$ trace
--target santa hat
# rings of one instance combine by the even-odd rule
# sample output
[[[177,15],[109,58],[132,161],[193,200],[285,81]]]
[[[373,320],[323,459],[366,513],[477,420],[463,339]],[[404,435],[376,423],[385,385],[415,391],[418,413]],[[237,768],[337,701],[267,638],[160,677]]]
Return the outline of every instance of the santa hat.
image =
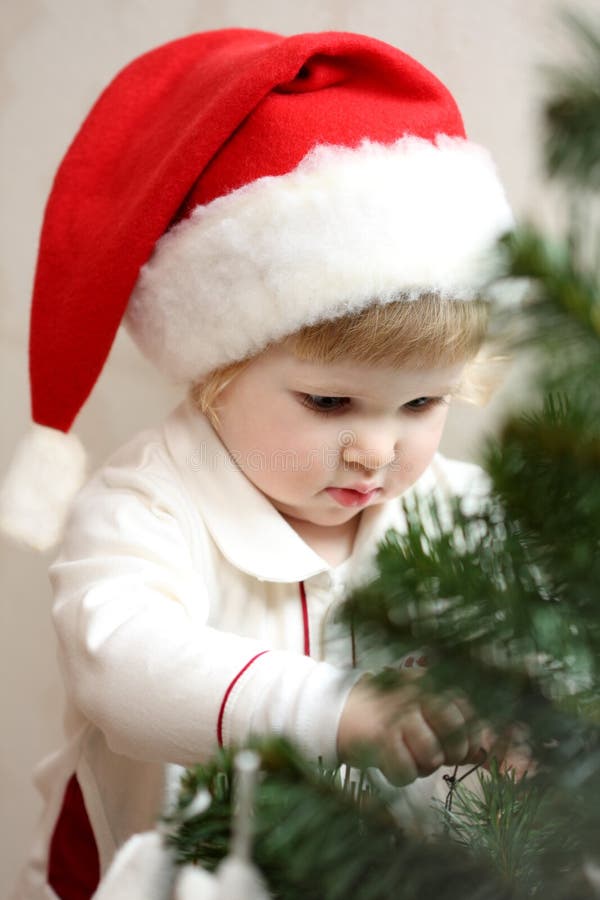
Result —
[[[244,358],[302,326],[426,291],[467,300],[478,295],[489,278],[489,250],[513,220],[488,152],[466,139],[461,115],[451,94],[428,70],[406,54],[378,40],[347,33],[318,33],[285,37],[256,30],[230,29],[192,35],[166,44],[134,60],[106,88],[84,122],[58,170],[45,213],[31,310],[30,369],[33,429],[19,451],[0,498],[0,522],[5,530],[40,549],[51,546],[60,536],[63,515],[83,477],[84,453],[69,429],[97,380],[122,319],[143,353],[172,380],[196,381],[216,367]]]

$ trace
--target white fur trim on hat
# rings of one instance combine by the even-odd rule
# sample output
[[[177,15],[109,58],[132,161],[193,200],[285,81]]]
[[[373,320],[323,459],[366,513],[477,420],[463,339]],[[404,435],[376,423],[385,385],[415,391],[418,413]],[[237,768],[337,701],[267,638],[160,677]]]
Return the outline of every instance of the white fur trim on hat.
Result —
[[[0,492],[0,530],[9,536],[29,546],[42,551],[49,549],[59,540],[71,501],[85,479],[86,455],[80,440],[73,434],[67,434],[48,427],[33,424],[18,446]]]
[[[124,320],[134,340],[159,369],[178,381],[192,381],[221,366],[257,352],[303,326],[402,297],[410,300],[425,290],[465,300],[475,297],[491,276],[491,250],[500,234],[512,228],[512,215],[488,151],[468,141],[441,135],[435,142],[408,136],[389,146],[365,141],[357,149],[319,145],[291,173],[260,179],[196,209],[160,239],[150,260],[142,269]]]

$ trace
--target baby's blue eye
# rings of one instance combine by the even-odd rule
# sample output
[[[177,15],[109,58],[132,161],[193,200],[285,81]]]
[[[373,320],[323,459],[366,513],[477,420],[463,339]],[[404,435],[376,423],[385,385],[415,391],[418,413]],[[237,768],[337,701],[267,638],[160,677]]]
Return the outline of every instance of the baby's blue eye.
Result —
[[[349,398],[343,397],[332,397],[307,394],[303,396],[303,404],[314,411],[325,413],[335,412],[343,408],[349,402]]]

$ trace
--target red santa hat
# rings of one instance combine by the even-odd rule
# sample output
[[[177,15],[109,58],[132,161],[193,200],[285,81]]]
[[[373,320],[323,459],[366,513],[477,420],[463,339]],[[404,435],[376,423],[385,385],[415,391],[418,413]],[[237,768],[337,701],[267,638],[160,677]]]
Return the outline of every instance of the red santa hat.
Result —
[[[20,448],[0,498],[0,524],[13,535],[44,549],[59,538],[64,514],[83,477],[84,453],[70,429],[101,371],[121,321],[146,356],[170,378],[184,383],[200,379],[216,367],[244,358],[302,326],[403,297],[408,301],[425,291],[466,300],[479,295],[490,276],[490,249],[513,220],[489,153],[466,139],[462,118],[453,97],[439,80],[410,56],[378,40],[349,33],[318,33],[285,37],[256,30],[230,29],[192,35],[166,44],[134,60],[109,85],[89,113],[58,170],[45,213],[31,310],[30,369],[33,430]]]

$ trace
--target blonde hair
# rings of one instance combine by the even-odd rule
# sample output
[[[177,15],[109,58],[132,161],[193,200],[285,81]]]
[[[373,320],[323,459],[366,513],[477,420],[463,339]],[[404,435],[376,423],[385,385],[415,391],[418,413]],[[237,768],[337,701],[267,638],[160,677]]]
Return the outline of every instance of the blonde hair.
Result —
[[[484,402],[489,391],[482,378],[473,377],[476,369],[481,367],[481,349],[485,338],[488,316],[488,303],[483,300],[464,301],[442,299],[434,294],[424,294],[414,300],[400,300],[386,304],[374,304],[359,312],[307,326],[281,340],[281,344],[301,359],[317,363],[333,363],[350,360],[371,365],[379,365],[395,368],[427,368],[449,366],[463,361],[467,363],[470,374],[461,385],[460,396],[473,402]],[[213,370],[204,380],[189,387],[192,400],[215,426],[219,425],[214,403],[219,395],[255,356]]]

